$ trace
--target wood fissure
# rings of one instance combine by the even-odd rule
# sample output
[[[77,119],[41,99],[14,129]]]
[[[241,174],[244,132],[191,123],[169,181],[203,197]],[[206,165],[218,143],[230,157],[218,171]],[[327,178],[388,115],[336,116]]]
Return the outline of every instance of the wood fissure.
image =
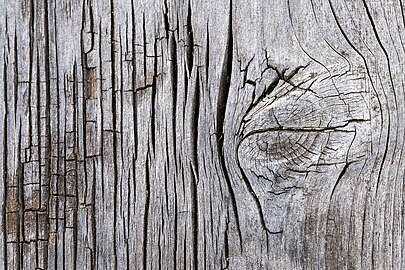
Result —
[[[117,231],[118,222],[117,218],[118,200],[117,196],[118,188],[118,159],[117,142],[118,138],[117,121],[117,99],[116,95],[117,91],[116,86],[116,60],[115,56],[116,52],[116,47],[115,45],[116,41],[114,7],[114,1],[112,0],[110,2],[110,15],[111,13],[110,21],[111,23],[110,38],[111,54],[110,52],[111,62],[111,92],[112,98],[111,102],[112,106],[112,116],[113,148],[113,181],[114,185],[113,194],[113,205],[114,203],[113,212],[113,221],[114,225],[113,230],[113,252],[114,250],[113,259],[114,257],[113,265],[113,269],[118,269],[117,252]]]
[[[4,84],[3,93],[4,110],[3,129],[3,139],[2,137],[3,145],[3,193],[2,215],[3,252],[4,262],[3,266],[5,270],[8,268],[7,240],[8,224],[8,210],[8,166],[6,160],[7,160],[8,150],[8,113],[9,115],[8,107],[7,80],[8,82],[7,75],[7,66],[5,52],[3,58],[4,63],[3,70],[3,86]]]

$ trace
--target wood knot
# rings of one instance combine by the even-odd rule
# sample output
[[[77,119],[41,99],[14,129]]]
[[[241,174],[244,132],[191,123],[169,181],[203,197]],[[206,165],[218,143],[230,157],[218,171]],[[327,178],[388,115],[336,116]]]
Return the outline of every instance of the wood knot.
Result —
[[[288,203],[292,196],[305,190],[312,193],[313,187],[319,186],[319,179],[323,179],[325,186],[333,186],[333,182],[345,163],[364,157],[370,143],[367,135],[362,137],[356,136],[357,132],[369,133],[370,119],[368,112],[368,93],[363,75],[346,72],[342,73],[338,66],[328,70],[311,65],[301,70],[288,80],[279,80],[273,91],[252,107],[245,116],[240,133],[241,139],[238,149],[239,162],[249,183],[266,212],[264,216],[268,227],[272,230],[281,230]],[[330,172],[336,171],[336,175],[329,175],[320,170],[320,166],[331,166]]]

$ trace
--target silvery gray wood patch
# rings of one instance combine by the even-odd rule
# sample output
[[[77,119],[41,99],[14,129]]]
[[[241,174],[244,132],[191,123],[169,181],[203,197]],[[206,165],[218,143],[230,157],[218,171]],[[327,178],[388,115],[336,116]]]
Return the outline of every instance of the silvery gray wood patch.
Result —
[[[0,0],[0,255],[1,269],[405,269],[404,224],[405,62],[405,26],[404,3],[400,0],[228,0],[28,0],[14,1]]]

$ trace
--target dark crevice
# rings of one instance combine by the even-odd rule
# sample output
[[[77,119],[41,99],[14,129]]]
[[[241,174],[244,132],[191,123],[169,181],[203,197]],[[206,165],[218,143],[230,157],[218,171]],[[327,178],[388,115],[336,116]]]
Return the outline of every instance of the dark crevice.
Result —
[[[173,248],[173,269],[177,269],[177,253],[178,247],[177,249],[178,239],[178,204],[177,199],[178,197],[177,190],[178,170],[176,152],[173,153],[174,157],[174,161],[175,165],[173,186],[174,196],[173,194],[174,203],[174,207],[173,212],[174,210],[173,219]],[[173,127],[174,137],[175,135],[175,127]],[[176,143],[175,138],[175,136],[173,139],[175,144]]]
[[[194,268],[197,269],[199,264],[198,263],[198,249],[199,223],[198,225],[199,216],[198,197],[197,186],[199,178],[198,161],[198,139],[199,123],[200,101],[200,87],[199,70],[197,69],[195,90],[193,100],[192,98],[191,121],[191,126],[192,150],[193,155],[191,169],[192,180],[191,183],[191,192],[193,215],[192,213],[193,243],[193,254]]]
[[[87,99],[92,96],[92,88],[94,87],[92,77],[94,68],[90,69],[87,65],[86,54],[84,46],[85,24],[85,3],[83,0],[82,15],[82,25],[80,39],[81,59],[82,75],[83,81],[83,85],[82,92],[83,90],[82,99],[82,111],[83,115],[82,119],[82,123],[81,123],[83,131],[82,136],[82,142],[83,142],[81,146],[83,151],[83,159],[84,159],[83,163],[84,171],[83,169],[84,177],[83,175],[84,180],[83,182],[87,181],[88,178],[87,173],[87,164],[86,160],[87,154],[87,126],[86,121],[87,121],[86,117],[87,113]],[[94,265],[95,261],[91,261],[91,264]],[[84,194],[84,198],[87,198],[87,194]],[[87,189],[88,188],[84,187],[86,193],[87,193]],[[91,255],[95,258],[95,254],[92,253]],[[79,182],[76,182],[76,186],[78,186]],[[78,211],[78,208],[75,210]],[[95,245],[93,248],[95,249]]]
[[[137,77],[136,70],[136,55],[135,50],[136,52],[135,38],[136,34],[135,15],[135,11],[134,0],[131,0],[132,30],[132,91],[132,100],[133,120],[133,124],[134,150],[134,154],[136,159],[138,155],[138,126],[137,101],[137,97],[135,89],[136,87],[136,75]]]
[[[120,135],[121,137],[119,141],[120,147],[120,153],[121,157],[120,164],[121,164],[120,168],[124,168],[124,162],[123,158],[124,152],[124,139],[123,141],[124,133],[124,120],[123,122],[124,114],[124,99],[125,95],[124,90],[124,62],[122,59],[125,57],[123,53],[122,43],[122,36],[120,32],[119,47],[120,49],[120,59],[119,63],[120,67],[120,106],[119,110],[120,114],[119,120],[120,118]],[[121,199],[119,203],[120,209],[119,209],[122,214],[123,210],[124,204],[123,188],[124,189],[122,173],[120,178],[119,176],[120,184],[120,199]],[[124,229],[125,227],[125,215],[124,218],[123,223]],[[125,239],[125,235],[124,233],[124,237]],[[127,241],[124,242],[127,243]]]
[[[347,162],[344,166],[336,181],[334,186],[330,195],[330,197],[329,201],[331,201],[334,194],[339,183],[342,178],[346,173],[349,167],[353,162]]]
[[[166,36],[165,34],[166,39],[169,39],[170,26],[169,21],[168,14],[169,10],[168,9],[168,5],[167,0],[164,0],[164,6],[163,15],[163,19],[165,31]]]
[[[258,212],[259,212],[260,222],[261,225],[263,230],[267,232],[269,234],[278,234],[283,232],[281,231],[277,232],[273,232],[268,229],[266,225],[262,207],[259,199],[257,195],[251,185],[251,184],[244,171],[240,164],[239,155],[238,156],[240,146],[242,141],[240,141],[236,149],[236,162],[243,180],[249,192],[252,196],[255,202]]]
[[[217,148],[220,164],[225,178],[229,193],[236,222],[238,234],[239,235],[240,247],[242,250],[242,237],[239,222],[239,218],[235,196],[232,186],[229,174],[227,168],[225,159],[223,146],[224,142],[224,121],[226,112],[226,108],[230,87],[231,77],[232,73],[233,51],[232,9],[232,0],[230,0],[229,20],[228,33],[228,37],[225,51],[224,56],[224,60],[221,73],[217,103],[216,126],[216,130]]]
[[[249,79],[248,79],[244,82],[247,84],[251,85],[255,87],[256,86],[256,82]]]
[[[176,124],[177,102],[177,90],[178,78],[177,49],[177,45],[174,33],[171,33],[171,37],[169,38],[169,42],[170,64],[170,76],[172,87],[172,98],[173,102],[172,106],[172,126],[173,146],[173,150],[175,158],[174,158],[177,169],[176,154],[177,151],[176,146]]]
[[[118,138],[117,129],[117,108],[116,85],[116,67],[115,69],[116,62],[115,55],[116,51],[115,40],[115,28],[114,5],[114,0],[111,0],[110,3],[111,15],[110,19],[111,25],[110,42],[111,72],[112,76],[111,80],[112,98],[111,102],[112,108],[112,115],[113,137],[113,146],[112,144],[114,158],[113,163],[113,174],[114,178],[113,180],[114,190],[113,197],[114,203],[113,222],[114,226],[113,231],[113,257],[114,255],[113,269],[117,270],[117,253],[118,255],[117,246],[117,236],[118,220],[117,218],[118,200],[117,194],[118,190],[118,159],[117,142]]]
[[[173,221],[174,225],[173,232],[174,237],[173,238],[173,269],[177,269],[177,254],[178,234],[178,213],[177,194],[177,188],[176,181],[174,181],[174,214]]]
[[[249,84],[255,85],[256,83],[251,80],[247,79],[248,71],[249,67],[255,56],[252,57],[248,62],[245,67],[246,68],[241,68],[241,60],[239,58],[239,54],[238,56],[238,60],[240,68],[239,68],[241,73],[243,74],[243,80],[242,78],[243,83],[242,84],[242,88],[244,88],[248,80],[251,83]]]
[[[172,91],[172,131],[173,143],[174,163],[177,171],[177,157],[176,159],[177,151],[176,128],[176,124],[177,116],[176,118],[177,110],[177,106],[178,84],[178,73],[177,50],[177,45],[174,33],[172,31],[169,41],[170,64],[171,74],[170,72]]]
[[[144,85],[147,85],[147,45],[146,32],[146,28],[145,13],[143,13],[142,27],[143,35],[143,69]]]
[[[137,108],[138,106],[136,89],[136,78],[137,74],[136,63],[136,45],[135,40],[136,34],[135,9],[134,0],[131,0],[131,19],[132,29],[131,27],[132,35],[131,45],[132,51],[132,57],[131,61],[132,69],[132,101],[133,123],[133,132],[134,146],[132,157],[132,177],[133,191],[131,192],[130,186],[130,181],[128,178],[128,191],[129,195],[128,204],[128,228],[127,251],[127,268],[130,269],[129,250],[131,232],[130,230],[132,221],[130,209],[131,209],[131,205],[134,205],[136,201],[136,160],[138,156],[138,115]],[[131,202],[131,194],[134,194],[133,202]]]
[[[60,85],[59,68],[58,47],[57,36],[58,38],[56,9],[56,5],[54,5],[53,15],[55,42],[54,40],[55,58],[56,86],[56,100],[55,104],[56,108],[56,118],[57,122],[55,126],[57,139],[56,148],[56,178],[55,176],[56,183],[53,185],[56,186],[56,190],[57,194],[60,194],[60,190],[61,168],[61,161],[60,157],[62,156],[61,149],[61,142],[62,144],[60,133],[61,128],[60,113],[61,112],[60,105]],[[56,229],[57,235],[55,243],[55,267],[56,269],[58,264],[62,263],[62,269],[65,270],[65,248],[62,248],[62,262],[58,262],[58,253],[60,252],[58,248],[58,242],[61,241],[63,246],[65,246],[65,231],[60,229],[59,222],[56,222]],[[66,203],[64,199],[57,196],[56,199],[56,212],[55,216],[59,218],[59,211],[64,207]],[[63,223],[62,228],[66,227],[65,226],[65,219],[60,223]],[[62,234],[62,237],[59,235]]]
[[[304,66],[299,66],[290,71],[289,74],[286,74],[286,73],[289,69],[284,70],[282,74],[281,73],[281,78],[285,81],[291,84],[293,84],[290,81],[294,76],[298,74],[299,71],[308,67],[310,65],[308,64]]]
[[[196,175],[195,170],[194,171],[191,165],[191,181],[190,185],[191,189],[191,195],[192,223],[192,242],[193,248],[192,246],[193,254],[193,269],[198,269],[199,264],[198,263],[198,246],[199,240],[198,242],[199,230],[198,221],[199,217],[198,200],[197,183],[198,179],[198,175]]]
[[[18,203],[19,207],[18,210],[19,221],[17,225],[18,229],[17,230],[17,237],[19,244],[20,249],[19,254],[20,264],[24,264],[24,246],[23,241],[25,241],[25,229],[24,212],[25,208],[24,193],[24,166],[22,162],[21,155],[21,120],[20,122],[18,136],[17,160],[18,161],[16,176],[18,180]],[[19,265],[19,268],[24,268]]]
[[[92,191],[91,200],[91,204],[92,202],[91,209],[91,218],[90,216],[91,222],[92,242],[92,250],[91,257],[92,255],[91,263],[91,267],[92,269],[96,269],[97,255],[97,235],[96,214],[96,181],[97,181],[95,172],[93,175]],[[96,162],[93,158],[93,168],[96,168]]]
[[[73,214],[73,245],[74,249],[73,254],[73,267],[75,270],[77,266],[78,248],[78,219],[79,197],[79,193],[78,184],[79,180],[78,173],[78,165],[77,148],[78,143],[77,124],[78,118],[77,107],[73,105],[73,133],[75,137],[74,142],[74,171],[75,185],[74,183],[75,195],[75,204]],[[74,61],[73,72],[73,101],[75,104],[79,104],[78,91],[77,64]]]
[[[206,46],[205,63],[205,75],[206,85],[210,84],[209,83],[209,75],[210,57],[210,44],[209,29],[209,25],[207,21],[206,38]]]
[[[187,15],[186,32],[186,44],[185,42],[186,48],[186,62],[188,74],[188,77],[190,77],[192,72],[194,57],[194,38],[192,24],[192,19],[191,21],[192,13],[191,4],[190,0],[188,0],[188,11]]]
[[[301,69],[305,69],[308,65],[304,66],[299,66],[290,71],[288,75],[285,73],[289,70],[288,68],[280,69],[268,63],[268,58],[267,51],[265,51],[266,63],[266,67],[264,71],[262,71],[262,76],[266,70],[270,69],[275,71],[277,75],[277,76],[266,88],[257,100],[253,99],[253,101],[248,108],[245,114],[246,115],[247,114],[270,94],[271,94],[280,82],[280,81],[284,81],[294,86],[290,81]],[[256,82],[251,80],[246,80],[245,83],[252,84],[250,85],[256,86]]]
[[[157,245],[158,255],[157,262],[158,260],[158,269],[162,269],[162,252],[161,235],[161,230],[158,230],[157,237],[158,241]],[[162,219],[162,227],[164,227],[164,219]],[[162,211],[163,214],[163,209],[161,209]],[[163,207],[164,206],[160,207],[163,208]]]
[[[184,100],[183,107],[182,116],[186,115],[186,106],[184,104],[187,104],[188,98],[188,89],[189,81],[188,77],[187,72],[184,72]],[[187,66],[185,62],[184,64],[184,70],[188,69],[187,68]],[[183,117],[183,127],[184,125],[184,120],[185,118]]]
[[[24,225],[23,204],[22,205],[23,200],[22,196],[23,184],[21,181],[23,181],[21,157],[21,119],[20,124],[18,132],[18,143],[16,151],[17,161],[17,168],[15,177],[17,181],[18,188],[17,192],[18,200],[18,221],[16,225],[16,232],[18,247],[16,254],[19,260],[17,266],[18,269],[22,269],[22,265],[24,260],[23,244],[24,238],[24,233],[25,229],[23,225]],[[14,125],[15,129],[17,128],[16,120],[17,122],[18,92],[18,47],[17,34],[15,31],[14,36],[14,46],[13,81],[13,87],[14,109],[13,107],[15,124]]]
[[[104,85],[103,84],[104,79],[103,74],[103,57],[102,52],[103,54],[102,45],[102,41],[103,40],[99,39],[99,44],[98,48],[99,56],[98,54],[99,60],[99,66],[100,96],[99,100],[100,104],[99,103],[100,111],[100,120],[101,118],[100,125],[100,136],[101,140],[100,147],[100,160],[101,172],[104,172],[104,120],[104,116],[103,101],[104,97],[103,90]],[[104,196],[105,192],[104,173],[101,173],[101,200],[105,202],[105,198]],[[99,25],[99,29],[102,29],[102,24],[100,19]]]
[[[59,121],[60,117],[60,106],[59,69],[58,48],[57,35],[58,37],[57,25],[56,10],[56,6],[54,6],[53,15],[54,28],[55,32],[54,34],[56,38],[55,37],[54,48],[56,53],[55,56],[55,60],[56,68],[55,66],[56,80],[56,100],[55,104],[56,108],[56,114],[57,124],[55,125],[56,131],[55,131],[57,139],[56,148],[56,174],[53,178],[56,183],[52,183],[53,186],[56,187],[56,193],[60,194],[61,191],[59,190],[60,186],[61,161],[59,157],[62,156],[60,144],[61,144],[60,132],[61,124],[63,124]],[[60,230],[60,224],[62,222],[57,221],[55,225],[55,229],[56,233],[54,245],[55,251],[54,253],[55,269],[58,269],[58,258],[60,252],[58,248],[58,244],[60,241],[64,241],[64,230]],[[51,195],[51,202],[55,197],[55,209],[61,209],[64,205],[63,199],[58,196]],[[62,259],[65,255],[65,253],[62,249]],[[65,269],[65,265],[63,263],[62,268]],[[57,219],[59,214],[56,214]],[[61,225],[65,227],[65,224]],[[52,189],[52,194],[54,191]],[[59,235],[62,234],[62,237]]]
[[[132,194],[132,200],[133,201],[129,200],[129,205],[132,205],[134,208],[134,213],[136,212],[135,207],[135,203],[136,205],[137,198],[136,171],[136,159],[135,155],[132,155],[132,172],[130,169],[130,173],[132,173],[132,182],[133,190],[132,192],[129,188],[129,194]],[[131,224],[132,219],[130,213],[130,207],[128,207],[128,214],[129,218],[128,223],[128,231],[129,237],[127,241],[128,241],[128,247],[131,243],[130,242],[130,239],[132,235]],[[129,262],[128,265],[128,269],[132,269],[130,266]],[[134,221],[135,219],[135,223],[138,219],[135,216]],[[130,187],[130,184],[127,185]]]
[[[16,128],[17,122],[16,124],[17,118],[18,98],[18,72],[19,74],[18,65],[18,48],[17,31],[15,28],[14,39],[14,59],[13,68],[14,66],[13,73],[13,83],[14,105],[15,122],[14,124]]]
[[[232,70],[233,52],[233,44],[232,21],[232,0],[230,2],[231,5],[229,18],[228,37],[226,47],[224,55],[224,58],[220,80],[218,97],[217,102],[217,109],[216,135],[220,150],[222,151],[224,125],[224,121],[230,86]]]
[[[188,235],[187,234],[187,230],[185,230],[184,235],[185,233],[183,240],[183,255],[182,257],[184,261],[183,260],[184,269],[188,269],[186,268],[187,262],[187,257],[188,259],[187,252],[187,247],[188,249],[187,242]]]
[[[191,120],[191,131],[190,129],[192,139],[193,163],[194,169],[196,170],[196,174],[199,175],[198,167],[198,146],[199,124],[199,116],[201,103],[200,105],[200,84],[199,71],[197,68],[196,81],[195,90],[193,100],[192,98]]]
[[[48,0],[44,0],[44,28],[45,46],[44,50],[45,62],[44,64],[45,68],[45,109],[46,113],[45,122],[46,120],[45,129],[45,181],[47,181],[47,193],[46,191],[47,196],[45,206],[46,204],[46,210],[49,211],[49,204],[50,200],[49,196],[51,185],[51,158],[52,153],[51,136],[51,80],[50,57],[50,40],[49,17],[49,11]],[[44,250],[45,255],[44,258],[44,268],[47,269],[48,267],[48,242],[46,242]],[[50,233],[50,221],[48,216],[46,220],[46,227],[44,232],[48,240]]]
[[[153,84],[147,84],[147,85],[136,88],[135,89],[135,93],[137,93],[139,91],[145,90],[153,87]]]
[[[156,108],[157,99],[156,101],[157,91],[157,72],[158,68],[157,51],[157,39],[155,39],[154,46],[154,61],[153,72],[152,85],[151,90],[152,88],[151,97],[151,115],[150,119],[151,123],[150,129],[151,127],[150,133],[151,131],[151,141],[153,156],[155,156],[156,144],[156,112],[157,106]]]
[[[130,209],[131,211],[131,196],[132,192],[130,182],[131,184],[131,168],[129,168],[128,171],[127,184],[126,188],[127,192],[127,208],[126,215],[128,220],[125,220],[125,214],[123,218],[124,226],[123,225],[124,233],[124,241],[126,256],[126,269],[131,269],[130,266],[130,257],[133,255],[130,255],[129,241],[130,235],[131,214]],[[125,225],[126,222],[126,227]]]
[[[65,180],[67,176],[67,160],[64,156],[67,152],[67,145],[66,140],[67,142],[66,135],[67,125],[66,121],[61,121],[60,124],[65,124],[63,126],[63,130],[65,130],[64,134],[63,135],[63,142],[62,152],[61,156],[63,157],[62,160],[62,167],[60,170],[61,176],[63,180]],[[64,80],[63,93],[65,101],[67,99],[67,95],[66,91],[67,87],[67,77],[65,73],[64,76]],[[63,243],[66,243],[66,231],[65,229],[67,225],[66,224],[66,219],[64,219],[63,224],[63,232],[62,239]],[[66,181],[63,181],[63,185],[62,191],[65,197],[68,196],[67,187]],[[64,248],[63,251],[63,269],[66,269],[66,248]],[[61,211],[65,214],[67,210],[67,206],[66,199],[65,200],[62,208],[63,210]],[[60,127],[60,130],[62,130],[62,127]]]
[[[229,268],[229,256],[230,258],[229,245],[229,212],[228,210],[227,216],[225,229],[224,236],[224,248],[225,262],[225,266],[220,269],[224,270]]]
[[[165,209],[168,214],[170,212],[169,205],[169,196],[170,198],[168,187],[168,176],[169,172],[168,167],[169,161],[168,152],[166,151],[166,162],[164,166],[164,193]],[[167,136],[166,138],[166,150],[169,150],[168,149],[167,140]],[[167,131],[166,134],[167,135]]]
[[[123,65],[124,61],[122,60],[124,56],[123,54],[122,43],[123,45],[121,33],[120,35],[120,58],[121,60],[119,61],[120,65],[120,133],[121,137],[119,141],[120,143],[120,151],[121,157],[123,156],[124,150],[123,133],[124,135],[124,125],[123,121],[124,113],[124,79],[124,69]],[[123,190],[124,188],[122,176],[118,179],[120,179],[120,199],[121,199],[119,204],[120,206],[120,212],[123,213],[124,202]],[[124,245],[128,246],[127,236],[125,230],[125,226],[126,222],[125,219],[125,215],[123,215],[123,227],[124,233],[123,231],[124,239]],[[121,168],[125,167],[124,166],[123,162],[124,164],[123,158],[121,158]],[[129,260],[129,252],[126,253],[127,260]],[[129,204],[129,200],[127,203]]]
[[[242,137],[241,142],[250,136],[268,132],[282,131],[283,132],[304,132],[308,133],[315,132],[327,132],[336,131],[343,132],[347,132],[351,133],[356,131],[352,130],[347,130],[343,129],[351,124],[356,123],[361,123],[370,122],[370,120],[366,119],[349,119],[351,120],[347,120],[345,124],[339,126],[331,127],[285,127],[280,125],[279,123],[277,127],[274,127],[258,129],[257,129],[248,133]]]
[[[39,51],[37,46],[37,52],[36,56],[37,60],[36,67],[36,119],[36,128],[37,144],[42,147],[42,140],[40,124],[40,114],[41,106],[40,102],[41,96],[41,85],[40,70]],[[42,210],[42,199],[43,201],[42,194],[43,183],[42,172],[42,166],[39,165],[42,159],[42,155],[41,151],[38,147],[37,156],[38,154],[38,160],[39,190],[39,197],[38,199],[39,203],[38,208]],[[39,249],[37,249],[36,256],[37,265],[39,265],[40,259],[40,254]],[[40,228],[39,221],[37,224],[36,232],[37,236],[36,239],[38,239]],[[39,219],[38,214],[37,215],[37,219]]]
[[[94,23],[94,17],[93,10],[92,1],[89,1],[89,11],[90,25],[91,41],[91,46],[88,52],[92,51],[94,49],[95,41]]]
[[[29,29],[29,76],[28,83],[29,81],[28,88],[28,122],[29,120],[28,129],[28,136],[29,134],[28,143],[29,147],[32,147],[32,113],[31,98],[32,92],[33,76],[34,64],[33,66],[34,50],[34,11],[35,13],[34,6],[34,1],[30,1],[30,8]]]
[[[145,194],[145,210],[143,220],[143,269],[147,269],[147,262],[148,242],[148,221],[149,217],[150,197],[150,174],[149,167],[150,163],[149,158],[150,160],[149,146],[148,149],[145,162],[145,189],[146,187]]]
[[[8,194],[8,185],[7,181],[8,177],[8,157],[7,159],[8,153],[8,116],[9,114],[8,103],[7,82],[8,84],[7,73],[7,60],[4,54],[3,63],[4,61],[3,70],[3,87],[4,110],[3,131],[3,187],[4,191],[3,195],[2,216],[3,250],[3,259],[4,257],[3,265],[4,269],[8,269],[7,242],[7,216]]]
[[[327,221],[326,225],[328,229],[329,227],[331,232],[327,234],[329,235],[334,238],[335,238],[333,234],[334,226],[337,225],[335,220],[333,216],[332,207],[332,199],[338,186],[341,181],[341,180],[346,173],[349,167],[353,162],[346,162],[343,168],[338,177],[330,195],[327,216]],[[325,242],[326,251],[335,258],[336,258],[335,250],[334,252],[333,249],[333,240],[327,240],[329,241]],[[336,216],[338,216],[336,213],[335,211]],[[332,246],[332,250],[330,249]],[[347,242],[350,243],[350,241]]]
[[[271,93],[273,92],[276,87],[279,83],[281,79],[279,76],[277,77],[276,77],[264,91],[262,94],[256,101],[252,102],[248,109],[246,113],[247,114],[258,104],[263,100]]]

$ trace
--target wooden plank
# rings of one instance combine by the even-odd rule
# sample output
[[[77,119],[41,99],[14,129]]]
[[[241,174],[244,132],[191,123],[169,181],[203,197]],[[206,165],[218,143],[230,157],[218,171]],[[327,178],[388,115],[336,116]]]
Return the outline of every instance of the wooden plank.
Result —
[[[405,269],[403,241],[404,113],[404,17],[402,1],[276,0],[272,1],[122,0],[4,1],[0,0],[0,195],[1,199],[0,268],[9,269],[373,269]]]

